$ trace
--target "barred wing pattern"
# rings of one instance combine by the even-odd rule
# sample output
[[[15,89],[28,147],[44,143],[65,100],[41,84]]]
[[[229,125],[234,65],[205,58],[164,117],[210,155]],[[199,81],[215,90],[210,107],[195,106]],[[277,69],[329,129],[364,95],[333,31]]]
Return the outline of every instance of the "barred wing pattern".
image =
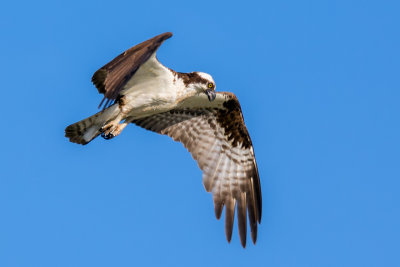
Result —
[[[215,216],[219,219],[225,205],[225,230],[228,243],[231,240],[236,203],[237,207],[237,214],[239,233],[242,246],[246,246],[247,224],[247,211],[249,219],[252,240],[255,244],[257,237],[257,222],[261,223],[261,191],[259,177],[252,144],[247,130],[245,126],[239,102],[233,94],[229,94],[229,99],[218,107],[206,107],[192,108],[188,107],[178,108],[166,112],[135,120],[134,123],[148,130],[172,137],[176,141],[181,142],[190,152],[203,172],[203,183],[207,192],[212,192],[215,208]]]

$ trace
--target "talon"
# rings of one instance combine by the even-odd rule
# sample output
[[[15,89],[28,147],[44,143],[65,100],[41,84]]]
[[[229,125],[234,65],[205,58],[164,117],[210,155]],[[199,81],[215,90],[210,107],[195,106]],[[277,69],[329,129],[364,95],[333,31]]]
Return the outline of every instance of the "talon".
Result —
[[[102,137],[106,140],[112,139],[113,138],[119,135],[122,130],[126,125],[126,123],[122,124],[119,124],[113,121],[105,125],[99,129],[101,136]]]
[[[111,133],[108,134],[103,136],[102,137],[106,140],[108,140],[113,138],[115,136]]]

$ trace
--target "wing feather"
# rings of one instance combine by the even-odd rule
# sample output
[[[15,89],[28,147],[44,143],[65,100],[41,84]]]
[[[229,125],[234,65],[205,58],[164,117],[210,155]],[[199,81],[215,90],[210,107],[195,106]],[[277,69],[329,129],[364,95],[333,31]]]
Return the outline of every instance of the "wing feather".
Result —
[[[167,32],[154,37],[131,48],[122,53],[111,61],[95,72],[92,78],[92,81],[100,93],[104,94],[104,97],[99,106],[101,106],[106,99],[105,107],[118,97],[119,93],[130,79],[140,67],[143,64],[154,54],[164,41],[172,36],[173,33]]]
[[[240,240],[243,247],[247,246],[246,245],[247,225],[247,220],[246,216],[247,216],[246,196],[246,192],[238,192],[236,197],[237,201],[237,211],[238,225]]]
[[[232,235],[234,218],[235,208],[235,199],[231,197],[228,197],[225,201],[225,230],[227,241],[230,242],[231,240]]]
[[[237,204],[237,213],[239,234],[242,246],[246,246],[247,224],[248,215],[252,239],[255,244],[257,237],[257,225],[261,220],[261,192],[258,172],[251,141],[244,122],[239,102],[233,94],[225,93],[217,93],[222,103],[212,103],[207,100],[196,103],[193,99],[187,100],[192,104],[188,105],[183,104],[176,109],[132,121],[137,125],[149,130],[172,137],[173,140],[181,142],[190,152],[203,172],[203,183],[206,191],[212,192],[216,218],[219,219],[225,205],[225,229],[227,241],[231,241],[235,209]]]
[[[223,209],[224,204],[223,203],[221,199],[220,198],[219,194],[214,194],[213,200],[214,202],[214,206],[216,218],[219,220],[221,216]]]

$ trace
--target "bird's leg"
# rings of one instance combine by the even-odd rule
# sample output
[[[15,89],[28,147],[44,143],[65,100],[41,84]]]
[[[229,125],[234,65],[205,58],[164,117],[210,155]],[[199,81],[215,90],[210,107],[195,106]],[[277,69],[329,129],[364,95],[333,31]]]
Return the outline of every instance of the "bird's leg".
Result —
[[[116,118],[110,121],[106,124],[100,129],[101,135],[103,138],[107,140],[115,137],[119,135],[126,126],[128,125],[129,121],[125,120],[123,123],[119,123],[123,120],[124,120],[129,113],[131,109],[129,106],[125,105],[125,99],[126,98],[122,97],[118,100],[119,109],[120,107],[120,112]]]
[[[121,123],[117,124],[117,125],[111,133],[112,137],[110,138],[112,138],[120,134],[125,127],[135,119],[133,117],[129,117],[125,119],[123,123]]]
[[[107,139],[107,140],[112,138],[115,137],[120,134],[122,130],[126,127],[127,123],[120,123],[120,120],[114,120],[108,123],[100,129],[102,138]]]

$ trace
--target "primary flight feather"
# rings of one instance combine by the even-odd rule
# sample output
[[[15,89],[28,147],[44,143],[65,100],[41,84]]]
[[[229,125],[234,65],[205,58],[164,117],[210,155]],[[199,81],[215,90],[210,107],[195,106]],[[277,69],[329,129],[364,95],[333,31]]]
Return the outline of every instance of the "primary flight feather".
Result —
[[[167,135],[183,144],[193,156],[203,173],[203,182],[205,189],[213,194],[216,218],[220,218],[224,206],[225,208],[225,230],[228,243],[231,239],[236,205],[240,241],[244,248],[246,244],[247,220],[248,215],[252,239],[255,244],[257,237],[257,224],[261,222],[262,203],[260,181],[252,143],[244,122],[239,102],[234,94],[226,92],[215,92],[215,82],[210,75],[202,72],[180,73],[163,66],[156,58],[156,51],[165,40],[171,37],[173,33],[163,33],[129,49],[95,72],[91,80],[104,97],[100,104],[104,109],[92,116],[69,126],[64,131],[71,142],[85,145],[100,135],[105,139],[110,139],[118,135],[130,122],[148,130]]]

